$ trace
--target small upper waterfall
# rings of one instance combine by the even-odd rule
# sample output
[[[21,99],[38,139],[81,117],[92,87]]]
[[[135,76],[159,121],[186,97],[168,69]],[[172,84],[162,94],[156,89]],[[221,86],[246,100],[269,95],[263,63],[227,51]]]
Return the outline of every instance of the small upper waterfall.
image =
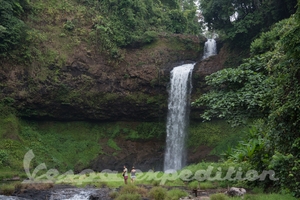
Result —
[[[189,121],[190,99],[190,95],[192,86],[191,79],[192,71],[195,64],[185,64],[174,68],[171,72],[169,96],[168,107],[168,112],[166,128],[167,133],[166,142],[166,147],[164,161],[164,171],[171,170],[176,170],[180,169],[185,165],[186,155],[185,142],[187,130],[187,125]]]
[[[216,55],[217,53],[216,43],[215,39],[208,39],[205,43],[204,50],[203,59],[205,59],[213,55]]]

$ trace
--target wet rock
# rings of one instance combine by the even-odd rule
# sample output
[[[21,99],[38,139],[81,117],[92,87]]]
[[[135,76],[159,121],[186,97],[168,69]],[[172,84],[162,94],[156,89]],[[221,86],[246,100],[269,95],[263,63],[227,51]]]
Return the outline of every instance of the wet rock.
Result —
[[[29,200],[31,199],[23,198],[19,197],[9,196],[0,195],[0,199],[3,200]]]
[[[48,190],[40,190],[28,189],[30,190],[25,190],[21,193],[18,194],[14,194],[14,196],[22,200],[24,199],[37,200],[45,200],[50,199],[51,195],[51,192]]]
[[[91,195],[89,198],[89,200],[100,200],[100,198],[94,195]]]
[[[246,190],[243,188],[232,187],[224,193],[226,194],[227,194],[227,195],[232,197],[237,196],[244,196],[242,195],[246,194]]]

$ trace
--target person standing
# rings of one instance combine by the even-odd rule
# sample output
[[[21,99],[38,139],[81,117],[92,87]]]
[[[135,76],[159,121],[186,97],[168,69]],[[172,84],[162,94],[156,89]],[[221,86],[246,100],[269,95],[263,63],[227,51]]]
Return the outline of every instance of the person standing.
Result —
[[[126,167],[126,165],[124,165],[123,174],[124,179],[124,183],[127,184],[128,175],[128,171]]]
[[[134,182],[136,178],[136,171],[134,165],[131,170],[131,183],[135,183]]]

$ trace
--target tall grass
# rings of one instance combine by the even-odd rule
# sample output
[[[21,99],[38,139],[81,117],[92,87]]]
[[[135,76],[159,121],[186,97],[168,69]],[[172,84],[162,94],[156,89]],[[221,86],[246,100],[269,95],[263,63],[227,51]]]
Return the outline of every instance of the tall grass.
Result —
[[[297,198],[290,196],[292,195],[276,194],[246,194],[243,199],[246,200],[296,200]],[[240,197],[231,197],[233,198],[229,198],[229,200],[239,200],[242,198]]]
[[[167,190],[167,194],[165,199],[168,200],[177,200],[183,197],[189,196],[187,195],[189,194],[185,191],[178,189],[172,189],[168,191]]]
[[[246,127],[231,127],[226,121],[222,120],[217,120],[209,122],[195,122],[191,121],[189,131],[188,142],[187,140],[188,147],[196,149],[201,145],[209,146],[214,148],[211,154],[216,155],[220,155],[230,147],[236,146],[241,139],[245,135],[244,131],[248,128]]]
[[[138,133],[136,138],[150,137],[147,132],[153,133],[153,128],[157,129],[154,122],[150,127],[147,122],[134,125],[127,123],[103,123],[81,122],[68,122],[46,121],[42,122],[23,120],[19,119],[14,114],[0,117],[0,171],[8,168],[18,174],[22,171],[24,172],[23,165],[23,160],[24,156],[29,150],[33,151],[35,157],[32,160],[31,167],[34,169],[38,164],[45,163],[48,169],[54,168],[63,173],[69,170],[73,170],[79,172],[83,169],[89,166],[90,162],[99,155],[104,153],[101,147],[108,146],[118,151],[122,149],[117,146],[117,139],[124,137],[134,131]],[[100,141],[103,139],[108,139],[106,143]],[[4,176],[5,173],[1,173],[0,177]],[[150,136],[155,138],[155,135]]]

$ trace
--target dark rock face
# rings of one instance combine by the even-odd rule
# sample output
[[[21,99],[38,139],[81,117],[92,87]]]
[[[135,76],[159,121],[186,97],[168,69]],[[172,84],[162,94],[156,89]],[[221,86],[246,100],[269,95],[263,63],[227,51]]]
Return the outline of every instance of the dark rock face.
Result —
[[[100,155],[93,161],[89,167],[91,169],[94,171],[99,172],[106,170],[122,172],[124,164],[130,169],[133,166],[143,172],[148,172],[149,170],[158,171],[163,171],[164,155],[164,151],[165,141],[163,140],[132,141],[120,139],[116,141],[117,145],[123,150],[114,155],[115,150],[109,147],[103,146],[103,151],[106,153]],[[216,156],[209,155],[210,151],[214,148],[206,146],[200,146],[196,149],[188,149],[187,164],[195,163],[203,160],[210,161],[217,161],[219,158]],[[107,141],[101,141],[105,143]]]
[[[121,120],[130,121],[154,121],[159,118],[164,119],[167,112],[167,103],[168,95],[167,90],[171,71],[173,67],[190,62],[196,62],[201,60],[205,38],[200,38],[193,36],[172,35],[168,37],[161,37],[159,41],[147,48],[133,49],[124,49],[124,58],[119,61],[112,61],[97,52],[88,52],[82,47],[75,50],[73,55],[68,58],[64,66],[59,66],[55,63],[45,67],[31,66],[33,67],[14,66],[7,63],[0,68],[1,91],[0,98],[13,104],[21,116],[39,119],[53,120],[98,120],[117,121]],[[218,55],[204,61],[198,62],[193,73],[193,99],[199,97],[199,91],[207,89],[204,83],[204,76],[222,68],[222,58]]]
[[[118,146],[123,150],[116,155],[112,155],[116,150],[107,147],[103,150],[106,152],[106,155],[101,155],[94,161],[92,163],[90,167],[92,169],[95,171],[100,172],[106,169],[113,171],[121,172],[123,170],[123,166],[126,165],[130,170],[133,165],[137,169],[142,170],[140,171],[146,172],[150,170],[161,171],[163,170],[164,148],[165,142],[160,140],[154,141],[139,141],[121,140],[117,141]]]

